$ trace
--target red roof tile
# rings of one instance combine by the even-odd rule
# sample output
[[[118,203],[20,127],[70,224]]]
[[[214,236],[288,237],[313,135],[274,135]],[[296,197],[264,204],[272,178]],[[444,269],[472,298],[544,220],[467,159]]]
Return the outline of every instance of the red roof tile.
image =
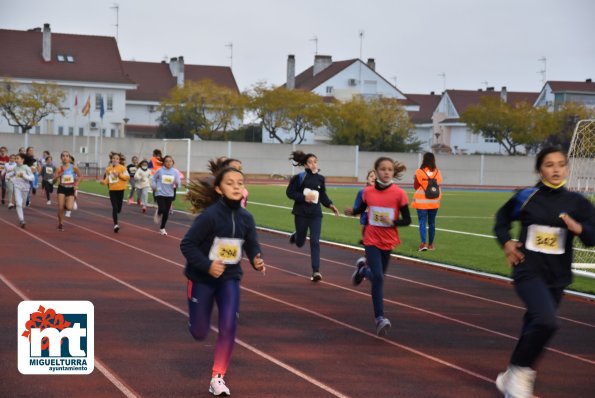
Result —
[[[591,82],[563,81],[547,81],[553,92],[564,92],[587,93],[595,93],[595,83]]]
[[[138,84],[138,89],[127,91],[127,100],[160,101],[169,95],[170,90],[176,86],[177,80],[171,75],[169,64],[164,62],[160,63],[141,62],[131,61],[122,61],[123,67],[127,75]],[[185,81],[191,81],[210,80],[217,84],[240,92],[230,67],[215,66],[193,65],[184,64],[184,77]]]
[[[408,112],[410,117],[411,121],[416,124],[427,123],[432,123],[432,116],[437,106],[440,101],[441,97],[440,95],[430,94],[431,95],[423,94],[405,94],[407,98],[414,102],[420,106],[420,111],[412,111]]]
[[[460,90],[447,90],[446,92],[451,100],[458,114],[460,115],[471,105],[475,105],[480,103],[480,98],[485,97],[491,97],[500,98],[500,91],[482,91]],[[532,105],[536,100],[539,94],[538,92],[507,92],[507,103],[513,105],[522,102],[526,102]]]
[[[134,84],[123,72],[120,56],[116,41],[113,37],[75,35],[69,34],[51,33],[51,61],[45,62],[42,57],[42,39],[43,33],[39,31],[21,31],[0,29],[0,76],[15,78],[74,81],[107,83]],[[57,54],[74,56],[74,63],[57,61]]]
[[[313,65],[295,77],[295,88],[304,90],[311,91],[352,64],[358,61],[358,58],[349,60],[333,62],[326,68],[315,75],[313,75]]]

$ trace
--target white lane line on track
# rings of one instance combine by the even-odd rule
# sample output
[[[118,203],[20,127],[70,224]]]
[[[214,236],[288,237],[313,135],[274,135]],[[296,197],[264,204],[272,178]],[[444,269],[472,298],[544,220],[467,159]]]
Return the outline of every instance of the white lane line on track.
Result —
[[[129,398],[136,398],[141,396],[136,392],[121,379],[99,359],[96,356],[94,359],[96,368],[119,390],[121,391],[123,395]],[[0,280],[7,286],[17,295],[23,300],[31,300],[19,289],[13,284],[2,274],[0,274]]]
[[[66,256],[86,267],[122,285],[187,317],[187,312],[158,298],[143,290],[134,286],[100,269],[71,254],[28,232],[0,218],[3,223],[11,226],[17,230],[21,230],[33,238]],[[348,398],[348,396],[336,390],[313,377],[308,375],[276,358],[239,339],[235,338],[235,342],[239,345],[259,356],[270,361],[291,373],[319,388],[339,398]],[[211,330],[218,333],[218,328],[211,326]],[[139,249],[139,251],[152,255],[152,253]]]
[[[464,321],[418,307],[407,304],[385,299],[385,302],[401,306],[443,319],[469,327],[517,341],[516,337]],[[99,236],[139,251],[143,253],[163,259],[164,258],[147,251],[125,243],[113,238],[108,237],[102,234],[77,224],[73,224],[78,227]],[[565,352],[546,346],[546,350],[587,363],[595,364],[595,362],[570,353]],[[323,281],[322,283],[344,290],[369,297],[371,295],[359,291]],[[274,268],[282,272],[304,278],[307,278],[300,274],[285,270],[285,269],[268,264],[270,268]],[[279,250],[307,256],[303,253],[270,245],[265,245]],[[172,260],[164,259],[168,262],[182,268],[185,266]],[[182,240],[171,235],[167,236],[177,240]],[[338,262],[332,261],[337,264],[345,264]],[[589,324],[584,324],[587,326],[593,326]],[[242,286],[241,289],[248,289]],[[87,212],[93,215],[95,215],[91,212]],[[130,225],[136,226],[134,223]],[[137,227],[143,229],[145,227]],[[271,299],[276,300],[272,296]],[[104,216],[98,216],[102,217],[109,218]]]

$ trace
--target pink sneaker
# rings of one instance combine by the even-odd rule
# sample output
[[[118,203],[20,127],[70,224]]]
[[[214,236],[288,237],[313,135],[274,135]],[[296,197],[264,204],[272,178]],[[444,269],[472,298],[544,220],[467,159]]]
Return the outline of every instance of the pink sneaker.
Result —
[[[418,249],[419,252],[426,251],[428,250],[428,248],[426,244],[425,243],[421,243]]]
[[[435,250],[435,246],[433,244],[429,244],[428,249],[429,250]]]
[[[132,198],[129,198],[127,203],[129,204],[127,205],[132,205],[134,202]]]

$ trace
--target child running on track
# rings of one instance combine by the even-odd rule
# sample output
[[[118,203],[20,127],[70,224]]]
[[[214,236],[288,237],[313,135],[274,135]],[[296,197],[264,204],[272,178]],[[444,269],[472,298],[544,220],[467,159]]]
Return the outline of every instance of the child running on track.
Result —
[[[63,232],[63,223],[65,212],[72,210],[75,198],[75,191],[81,177],[81,173],[77,167],[71,163],[71,154],[67,151],[63,151],[61,154],[61,159],[62,165],[58,169],[54,176],[54,183],[58,182],[59,183],[57,191],[58,197],[58,230]]]
[[[317,157],[313,154],[300,151],[293,151],[289,159],[293,161],[295,166],[303,166],[305,171],[292,177],[286,190],[286,196],[294,200],[293,211],[296,231],[290,237],[290,243],[295,243],[297,247],[302,247],[305,243],[308,230],[310,231],[311,265],[312,269],[311,281],[318,282],[323,278],[320,272],[320,238],[322,222],[322,215],[321,204],[333,211],[335,215],[339,217],[339,211],[326,194],[325,179],[319,172]]]
[[[560,148],[548,147],[541,150],[536,157],[535,168],[542,180],[535,186],[518,191],[497,213],[494,231],[504,251],[507,261],[513,268],[514,289],[526,306],[521,335],[514,349],[506,371],[498,375],[496,382],[498,388],[506,397],[524,398],[533,397],[535,374],[534,366],[558,328],[557,313],[565,288],[572,282],[572,263],[573,241],[576,235],[587,246],[595,246],[595,208],[591,202],[579,193],[571,192],[564,187],[568,173],[568,158]],[[512,240],[510,233],[511,225],[514,220],[520,221],[521,227],[518,241]]]
[[[6,193],[6,196],[2,198],[8,201],[8,209],[14,208],[14,186],[12,182],[8,177],[9,173],[13,171],[16,166],[16,155],[9,155],[9,161],[5,164],[3,169],[1,173],[2,180],[5,184],[2,189],[6,186],[6,191],[2,190],[2,194]]]
[[[393,248],[400,243],[397,226],[409,226],[411,222],[407,194],[403,190],[392,182],[394,178],[399,179],[406,169],[404,165],[387,157],[380,157],[375,161],[374,168],[377,176],[374,186],[369,186],[364,189],[361,203],[357,209],[345,209],[345,215],[356,215],[361,214],[368,208],[368,225],[364,230],[364,236],[363,240],[367,262],[359,260],[355,271],[352,276],[353,285],[359,285],[365,277],[372,282],[372,294],[376,331],[377,335],[382,336],[386,335],[391,326],[389,319],[384,316],[383,297],[383,280],[387,270]]]
[[[1,197],[1,202],[3,206],[5,204],[6,188],[6,184],[5,175],[4,171],[7,163],[10,161],[10,157],[8,154],[8,149],[3,145],[0,149],[0,175]]]
[[[130,190],[127,201],[129,205],[134,204],[134,194],[136,190],[136,185],[135,174],[139,166],[138,160],[138,156],[132,156],[131,163],[127,165],[127,169],[130,179],[129,178]],[[141,202],[140,200],[140,196],[141,195],[137,194],[137,203],[139,206]]]
[[[137,197],[139,198],[142,208],[142,212],[146,213],[148,198],[148,193],[151,186],[151,181],[152,175],[148,167],[148,161],[144,159],[139,163],[139,167],[136,171],[134,177],[135,181],[135,185],[137,192]]]
[[[254,220],[251,214],[240,206],[243,197],[244,175],[238,170],[228,166],[217,173],[213,183],[208,180],[188,184],[188,199],[192,204],[193,212],[202,212],[195,220],[181,242],[180,247],[186,259],[185,274],[188,280],[189,330],[195,340],[203,341],[208,335],[213,304],[217,303],[219,318],[218,326],[219,332],[216,344],[209,391],[214,395],[230,395],[230,391],[224,380],[234,346],[240,297],[240,283],[243,273],[241,266],[242,250],[245,251],[254,269],[264,273],[265,267],[257,237]]]
[[[369,170],[366,177],[366,184],[364,188],[360,189],[357,194],[354,203],[353,208],[355,209],[359,207],[362,201],[363,194],[365,187],[372,186],[374,186],[376,179],[376,174],[375,170]],[[362,240],[360,240],[360,244],[363,244],[363,237],[365,229],[368,223],[368,216],[367,212],[360,213],[360,222],[361,228]],[[358,268],[363,266],[366,264],[366,260],[365,256],[360,258],[356,261],[356,265]]]
[[[173,158],[167,154],[163,159],[163,166],[156,171],[151,182],[154,193],[154,198],[158,207],[154,216],[154,221],[156,224],[160,224],[160,235],[167,235],[165,228],[174,196],[174,188],[180,185],[181,183],[179,171],[173,167]]]
[[[127,183],[130,178],[127,170],[124,165],[125,159],[121,153],[111,152],[110,155],[110,164],[105,171],[105,179],[100,183],[109,186],[109,195],[112,208],[112,216],[114,225],[113,230],[117,234],[120,229],[118,222],[118,215],[121,211],[124,198],[124,192],[127,186]]]
[[[43,166],[41,167],[42,187],[46,194],[47,205],[52,205],[51,199],[51,195],[53,192],[53,184],[54,174],[56,170],[52,157],[49,154],[45,159]]]
[[[16,157],[16,166],[9,177],[13,183],[14,189],[14,194],[16,206],[16,211],[19,219],[20,227],[25,228],[26,223],[24,218],[23,205],[26,201],[31,187],[30,183],[34,180],[34,176],[29,166],[24,164],[26,156],[20,153]]]

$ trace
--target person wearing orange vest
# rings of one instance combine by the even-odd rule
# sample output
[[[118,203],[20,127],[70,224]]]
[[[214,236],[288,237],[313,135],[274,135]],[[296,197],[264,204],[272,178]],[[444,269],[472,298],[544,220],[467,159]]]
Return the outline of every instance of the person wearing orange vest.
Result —
[[[162,153],[160,149],[156,149],[153,151],[153,155],[149,163],[149,168],[151,172],[152,175],[163,166],[163,157]]]
[[[423,157],[421,166],[416,171],[414,179],[414,186],[415,192],[413,198],[412,207],[416,209],[419,222],[419,230],[421,243],[419,247],[418,251],[434,250],[435,226],[435,222],[442,195],[441,190],[436,198],[428,198],[426,193],[430,179],[434,179],[438,184],[442,184],[442,174],[436,166],[435,157],[433,153],[425,153]],[[428,244],[426,244],[426,223],[428,226]]]

